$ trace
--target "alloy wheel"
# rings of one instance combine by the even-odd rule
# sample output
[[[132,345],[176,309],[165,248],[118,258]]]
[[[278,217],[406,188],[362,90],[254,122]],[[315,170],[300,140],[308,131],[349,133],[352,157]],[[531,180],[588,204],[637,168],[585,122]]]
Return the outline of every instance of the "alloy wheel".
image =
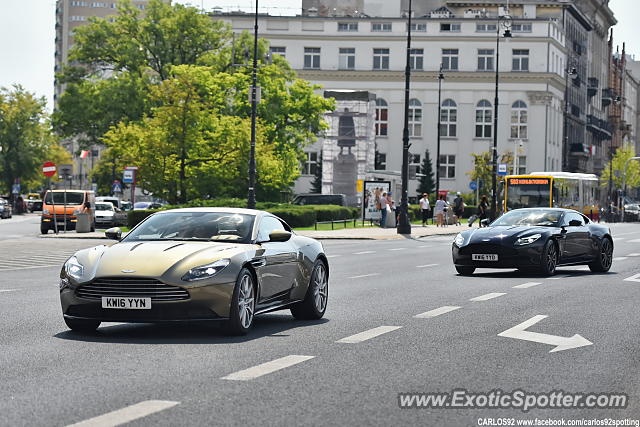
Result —
[[[556,268],[557,258],[557,253],[555,245],[552,242],[548,249],[547,254],[547,269],[550,273],[554,272]]]
[[[609,269],[612,263],[612,246],[609,240],[605,238],[602,243],[601,254],[600,253],[602,267],[605,269]]]
[[[253,282],[250,275],[248,274],[242,277],[239,288],[238,305],[238,313],[240,322],[243,328],[250,328],[254,314],[254,309],[255,303]]]
[[[319,263],[314,271],[312,280],[313,288],[314,302],[317,312],[323,312],[326,306],[327,302],[327,278],[326,269],[324,265]]]

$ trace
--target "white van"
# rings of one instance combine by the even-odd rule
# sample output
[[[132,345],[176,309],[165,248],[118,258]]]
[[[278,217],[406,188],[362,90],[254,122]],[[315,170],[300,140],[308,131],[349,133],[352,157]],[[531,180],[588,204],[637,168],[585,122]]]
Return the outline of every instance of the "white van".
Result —
[[[98,196],[100,197],[96,197],[95,201],[98,202],[109,202],[113,204],[113,206],[119,209],[122,209],[121,202],[120,198],[109,196]]]

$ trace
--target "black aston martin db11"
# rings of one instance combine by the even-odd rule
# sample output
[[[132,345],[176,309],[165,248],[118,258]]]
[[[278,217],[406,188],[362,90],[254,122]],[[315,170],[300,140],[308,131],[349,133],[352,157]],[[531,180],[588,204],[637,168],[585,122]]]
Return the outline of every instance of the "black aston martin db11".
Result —
[[[612,265],[613,241],[609,227],[594,223],[587,217],[574,210],[555,208],[525,208],[510,211],[497,219],[487,227],[465,231],[455,237],[452,249],[453,262],[458,273],[462,275],[470,275],[478,268],[515,268],[529,272],[535,272],[545,275],[554,275],[557,266],[566,265],[588,265],[592,272],[607,272]]]

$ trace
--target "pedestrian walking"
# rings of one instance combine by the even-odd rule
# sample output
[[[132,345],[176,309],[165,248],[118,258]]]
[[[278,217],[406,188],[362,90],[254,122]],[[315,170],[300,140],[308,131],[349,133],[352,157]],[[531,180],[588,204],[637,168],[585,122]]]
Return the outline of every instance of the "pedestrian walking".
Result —
[[[461,220],[464,210],[464,202],[460,192],[457,192],[456,197],[453,202],[454,221],[456,225],[461,225],[460,218]]]
[[[486,195],[483,195],[480,202],[478,206],[478,209],[479,227],[487,226],[482,221],[487,219],[487,211],[489,206],[488,204],[488,200]]]
[[[444,226],[444,218],[446,210],[447,210],[448,204],[445,199],[445,195],[440,195],[438,199],[435,204],[434,211],[436,218],[436,224],[439,228]]]
[[[425,226],[428,222],[430,208],[430,204],[427,193],[423,193],[422,197],[419,202],[422,215],[422,226]]]
[[[380,200],[380,213],[381,211],[380,227],[384,228],[386,224],[386,220],[388,211],[390,211],[390,209],[386,192],[383,192],[381,197]]]

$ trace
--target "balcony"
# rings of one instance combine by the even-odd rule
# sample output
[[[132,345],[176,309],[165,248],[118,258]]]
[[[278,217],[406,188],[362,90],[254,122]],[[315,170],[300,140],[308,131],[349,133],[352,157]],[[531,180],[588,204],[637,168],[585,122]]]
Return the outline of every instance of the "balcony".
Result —
[[[605,107],[609,106],[612,102],[614,98],[614,92],[612,88],[603,88],[602,91],[602,106]]]
[[[592,78],[588,78],[587,93],[588,96],[591,97],[595,96],[597,93],[599,85],[599,80],[596,78],[590,77]]]
[[[569,152],[573,155],[587,154],[588,151],[585,144],[581,143],[571,143]]]
[[[608,121],[600,119],[592,115],[587,115],[587,128],[590,132],[598,134],[603,139],[607,139],[611,137],[613,126]]]

